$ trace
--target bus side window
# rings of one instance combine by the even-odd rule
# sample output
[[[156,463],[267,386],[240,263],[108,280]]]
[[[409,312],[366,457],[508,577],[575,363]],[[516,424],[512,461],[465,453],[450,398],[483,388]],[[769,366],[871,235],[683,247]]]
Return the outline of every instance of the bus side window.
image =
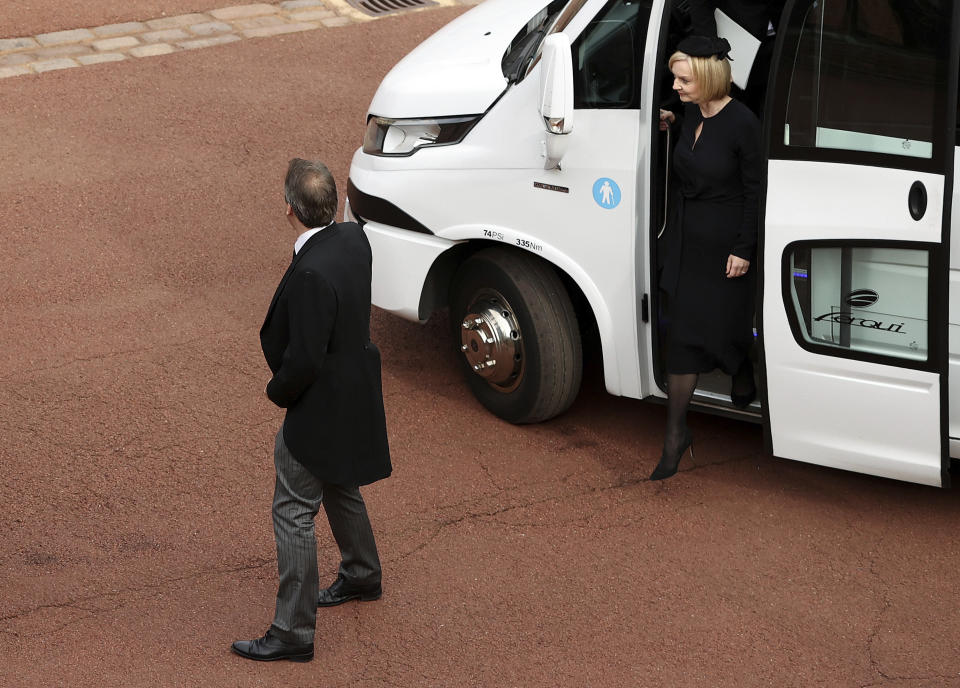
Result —
[[[798,242],[787,252],[785,269],[789,275],[788,313],[796,338],[810,347],[823,347],[925,362],[929,354],[929,309],[927,301],[930,256],[927,250],[846,245],[838,242]]]
[[[616,109],[639,108],[641,97],[640,78],[651,0],[610,0],[605,7],[588,25],[573,44],[574,98],[575,108]]]

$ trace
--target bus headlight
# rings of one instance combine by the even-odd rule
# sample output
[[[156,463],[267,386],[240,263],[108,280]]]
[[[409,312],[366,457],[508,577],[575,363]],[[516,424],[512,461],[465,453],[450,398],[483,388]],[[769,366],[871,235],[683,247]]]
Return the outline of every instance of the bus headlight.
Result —
[[[368,154],[382,156],[410,156],[419,149],[430,146],[453,145],[459,143],[480,119],[478,115],[454,117],[413,119],[394,119],[376,116],[369,117],[363,144],[363,151]]]

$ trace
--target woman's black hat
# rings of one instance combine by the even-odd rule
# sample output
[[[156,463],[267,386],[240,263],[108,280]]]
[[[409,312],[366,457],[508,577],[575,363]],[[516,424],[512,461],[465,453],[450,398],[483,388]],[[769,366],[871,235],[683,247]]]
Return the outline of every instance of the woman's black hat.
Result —
[[[695,35],[692,35],[685,38],[678,44],[677,49],[682,52],[690,56],[703,57],[715,56],[720,59],[730,59],[729,54],[731,47],[728,41],[724,38]]]

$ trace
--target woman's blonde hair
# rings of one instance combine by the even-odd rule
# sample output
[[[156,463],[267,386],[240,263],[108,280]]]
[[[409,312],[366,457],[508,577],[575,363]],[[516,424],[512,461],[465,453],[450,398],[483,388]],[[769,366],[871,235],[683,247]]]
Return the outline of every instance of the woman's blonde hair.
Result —
[[[707,102],[720,99],[729,95],[732,78],[730,65],[728,60],[712,56],[707,57],[693,56],[677,51],[670,57],[668,65],[671,70],[675,63],[685,59],[690,65],[693,78],[699,86],[701,98]]]

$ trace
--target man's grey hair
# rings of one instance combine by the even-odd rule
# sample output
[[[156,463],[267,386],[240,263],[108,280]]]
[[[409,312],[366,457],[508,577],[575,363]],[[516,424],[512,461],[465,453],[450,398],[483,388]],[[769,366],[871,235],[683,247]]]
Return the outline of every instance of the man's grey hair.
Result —
[[[338,204],[336,185],[332,175],[327,167],[321,162],[295,158],[290,161],[285,181],[284,190],[286,202],[291,206],[296,217],[307,228],[323,227],[334,221]]]

